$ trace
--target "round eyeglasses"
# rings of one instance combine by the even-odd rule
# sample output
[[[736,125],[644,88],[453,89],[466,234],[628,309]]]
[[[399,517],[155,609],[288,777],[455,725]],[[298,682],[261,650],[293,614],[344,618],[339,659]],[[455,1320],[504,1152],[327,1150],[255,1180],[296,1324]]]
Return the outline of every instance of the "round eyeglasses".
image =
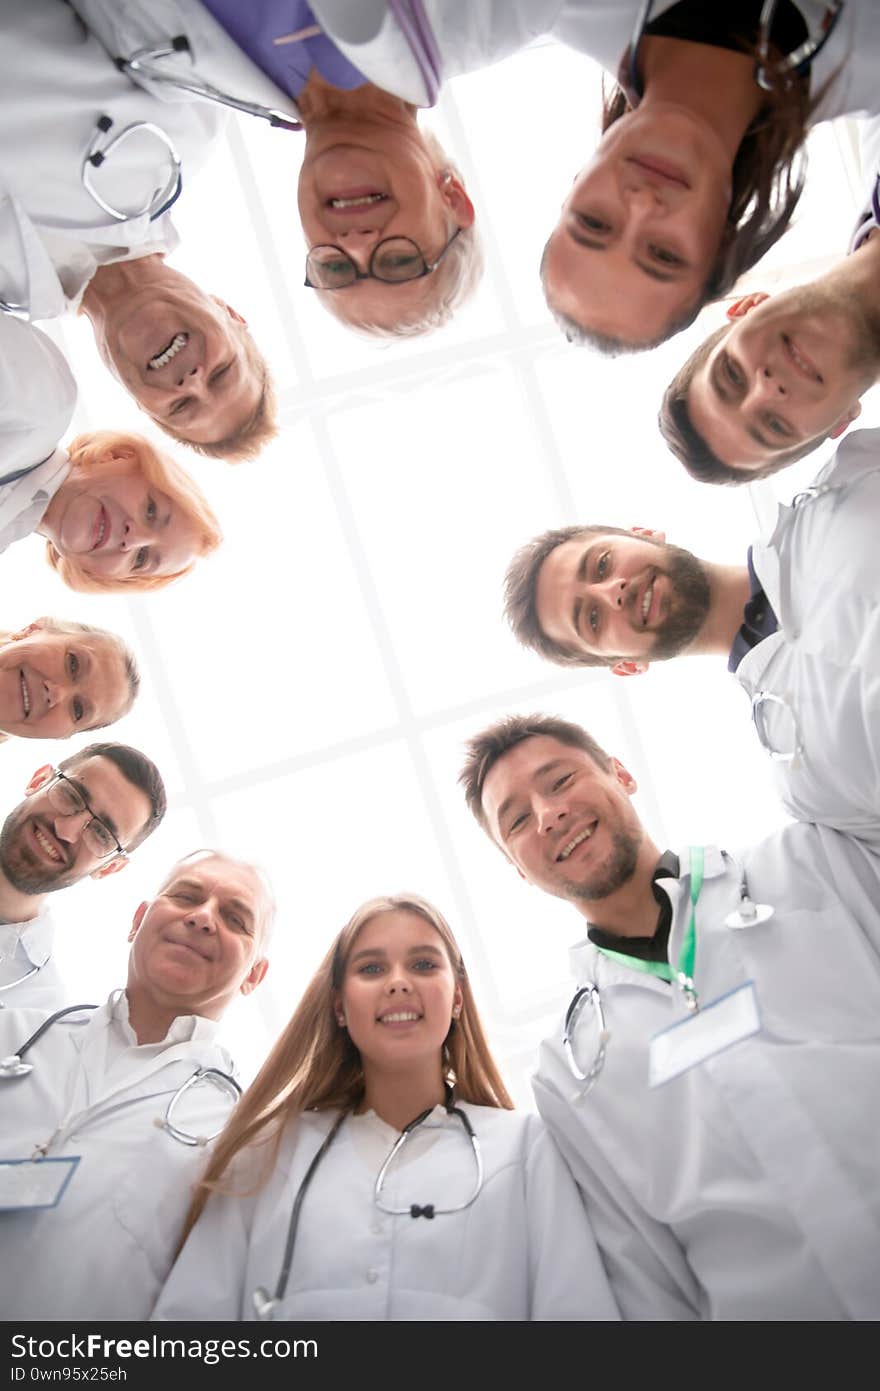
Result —
[[[347,288],[359,280],[374,279],[387,284],[406,283],[429,275],[437,268],[462,229],[458,227],[435,261],[428,262],[418,245],[410,238],[403,236],[388,237],[378,242],[372,251],[367,272],[361,271],[346,251],[335,245],[320,245],[312,248],[307,255],[305,283],[307,287],[331,291]]]
[[[45,788],[50,806],[61,815],[72,816],[87,811],[90,817],[81,831],[82,840],[87,849],[99,858],[106,858],[112,854],[118,857],[127,858],[127,853],[117,837],[101,819],[97,817],[80,791],[61,770],[53,770],[53,779]]]

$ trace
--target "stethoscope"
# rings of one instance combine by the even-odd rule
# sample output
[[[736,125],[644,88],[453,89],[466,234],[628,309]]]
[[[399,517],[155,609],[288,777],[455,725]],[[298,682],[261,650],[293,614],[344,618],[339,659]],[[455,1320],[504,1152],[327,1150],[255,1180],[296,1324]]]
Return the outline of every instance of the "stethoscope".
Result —
[[[433,1112],[433,1107],[427,1108],[402,1130],[376,1176],[372,1201],[383,1212],[392,1216],[408,1215],[414,1219],[421,1216],[429,1219],[462,1211],[471,1206],[480,1194],[483,1184],[483,1164],[479,1142],[467,1115],[455,1102],[453,1086],[448,1082],[444,1082],[444,1104],[447,1115],[456,1117],[462,1126],[470,1145],[475,1168],[475,1184],[472,1192],[466,1200],[454,1206],[441,1207],[431,1203],[396,1207],[389,1205],[383,1198],[383,1190],[389,1169],[412,1134]],[[270,1296],[265,1287],[258,1287],[253,1294],[253,1306],[258,1319],[264,1321],[273,1320],[285,1295],[291,1267],[300,1212],[305,1195],[314,1175],[350,1112],[344,1110],[337,1118],[312,1160],[299,1187],[292,1208],[282,1263],[274,1294]]]
[[[607,1026],[599,986],[594,981],[578,988],[567,1009],[563,1026],[562,1049],[572,1076],[579,1085],[578,1101],[585,1099],[596,1083],[603,1070],[611,1034]],[[723,918],[726,927],[733,929],[742,929],[768,921],[775,914],[772,906],[754,901],[749,894],[744,866],[739,867],[739,904]],[[587,1002],[592,1006],[598,1028],[598,1045],[593,1059],[586,1072],[580,1068],[574,1053],[573,1037],[579,1016]],[[626,961],[637,969],[646,970],[679,986],[688,1008],[695,1013],[700,1009],[692,977],[682,971],[653,969],[663,963],[649,963],[598,947],[603,954]],[[696,891],[691,893],[692,912],[691,927],[695,929],[695,911],[702,884],[702,869]],[[721,851],[723,858],[733,867],[736,863],[727,851]],[[696,852],[692,849],[691,856],[693,865]]]
[[[122,222],[148,216],[150,221],[156,220],[171,208],[181,194],[183,185],[181,159],[171,139],[163,129],[150,121],[136,121],[123,128],[114,135],[110,134],[114,123],[108,115],[101,115],[97,121],[95,130],[81,168],[81,176],[84,188],[100,208],[113,219]],[[170,174],[164,186],[153,191],[146,203],[141,208],[126,211],[116,208],[104,198],[95,186],[94,174],[125,141],[138,132],[146,132],[158,139],[167,151],[170,162]]]
[[[164,1118],[157,1118],[155,1124],[180,1143],[193,1147],[206,1145],[218,1135],[223,1127],[209,1135],[193,1135],[174,1123],[175,1109],[189,1090],[204,1082],[215,1086],[231,1099],[234,1106],[241,1097],[241,1088],[232,1076],[218,1069],[198,1067],[192,1075],[176,1089],[168,1103]],[[91,1004],[81,1004],[62,1009],[54,1013],[40,1025],[16,1052],[0,1060],[0,1081],[19,1079],[31,1073],[34,1065],[23,1060],[26,1053],[33,1047],[52,1025],[67,1015],[99,1008]]]
[[[780,79],[787,81],[802,75],[828,42],[844,7],[845,0],[830,0],[822,20],[818,37],[809,37],[798,47],[782,59],[773,69],[770,65],[770,36],[779,0],[764,0],[760,17],[754,82],[763,90],[772,91]],[[630,43],[621,61],[618,79],[632,106],[637,105],[644,93],[638,70],[638,50],[653,8],[654,0],[644,0],[636,19]]]

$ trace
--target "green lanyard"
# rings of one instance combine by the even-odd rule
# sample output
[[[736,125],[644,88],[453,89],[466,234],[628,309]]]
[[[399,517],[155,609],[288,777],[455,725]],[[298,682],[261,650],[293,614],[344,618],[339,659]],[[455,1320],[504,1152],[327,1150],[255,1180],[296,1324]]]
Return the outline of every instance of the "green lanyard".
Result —
[[[597,949],[608,957],[619,961],[631,968],[678,984],[682,991],[688,1008],[694,1011],[698,1009],[698,999],[693,979],[696,949],[696,906],[702,889],[704,870],[704,847],[690,847],[690,890],[691,914],[682,944],[677,972],[666,962],[650,961],[597,945]]]

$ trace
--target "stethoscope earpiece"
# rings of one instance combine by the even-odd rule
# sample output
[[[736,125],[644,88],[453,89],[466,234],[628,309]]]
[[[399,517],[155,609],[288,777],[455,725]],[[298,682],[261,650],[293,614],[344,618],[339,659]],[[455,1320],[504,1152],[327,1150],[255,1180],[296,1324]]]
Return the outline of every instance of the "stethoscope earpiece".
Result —
[[[33,1065],[22,1061],[18,1054],[12,1054],[0,1060],[0,1080],[10,1080],[22,1077],[32,1072]]]

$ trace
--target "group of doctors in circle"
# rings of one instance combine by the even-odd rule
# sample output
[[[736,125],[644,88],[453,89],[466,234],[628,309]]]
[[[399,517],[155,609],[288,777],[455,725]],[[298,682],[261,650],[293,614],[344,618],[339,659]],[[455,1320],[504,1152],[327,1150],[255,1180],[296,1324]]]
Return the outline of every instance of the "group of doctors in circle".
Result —
[[[0,1310],[6,1319],[421,1319],[512,1320],[871,1319],[880,1316],[880,737],[880,431],[847,432],[880,372],[880,9],[870,0],[676,0],[253,0],[0,0],[4,63],[0,203],[0,551],[36,532],[62,582],[77,592],[149,590],[180,580],[223,539],[211,506],[180,461],[187,449],[233,463],[254,458],[278,430],[272,376],[241,311],[166,264],[177,243],[171,215],[234,109],[275,129],[279,162],[289,141],[305,141],[298,192],[308,290],[344,325],[371,336],[419,335],[447,322],[481,278],[479,218],[454,159],[418,121],[449,78],[490,65],[546,34],[600,62],[608,76],[601,137],[568,192],[536,273],[566,338],[614,355],[651,349],[688,325],[785,233],[805,183],[804,138],[815,123],[848,114],[860,121],[865,205],[838,264],[807,286],[733,300],[728,321],[685,362],[658,404],[664,441],[695,478],[732,485],[768,475],[841,435],[836,453],[736,567],[692,555],[656,531],[595,519],[525,539],[505,575],[506,612],[516,638],[551,662],[631,676],[684,653],[717,655],[745,688],[791,824],[748,849],[656,846],[633,808],[634,776],[584,728],[550,714],[507,716],[472,734],[459,772],[464,802],[480,828],[528,883],[571,904],[586,933],[571,954],[574,994],[541,1052],[534,1084],[539,1115],[516,1112],[494,1060],[452,926],[414,892],[355,905],[262,1067],[244,1093],[218,1030],[228,1004],[258,988],[268,969],[275,906],[264,870],[214,847],[175,862],[131,916],[127,981],[102,1004],[71,1000],[53,960],[52,894],[122,870],[167,811],[161,772],[139,749],[95,738],[34,774],[0,829]],[[103,729],[129,711],[141,682],[135,658],[118,636],[73,620],[38,615],[21,631],[0,633],[1,737],[60,739]],[[98,429],[65,442],[77,395],[71,366],[36,323],[73,312],[89,319],[102,360],[169,442]]]

